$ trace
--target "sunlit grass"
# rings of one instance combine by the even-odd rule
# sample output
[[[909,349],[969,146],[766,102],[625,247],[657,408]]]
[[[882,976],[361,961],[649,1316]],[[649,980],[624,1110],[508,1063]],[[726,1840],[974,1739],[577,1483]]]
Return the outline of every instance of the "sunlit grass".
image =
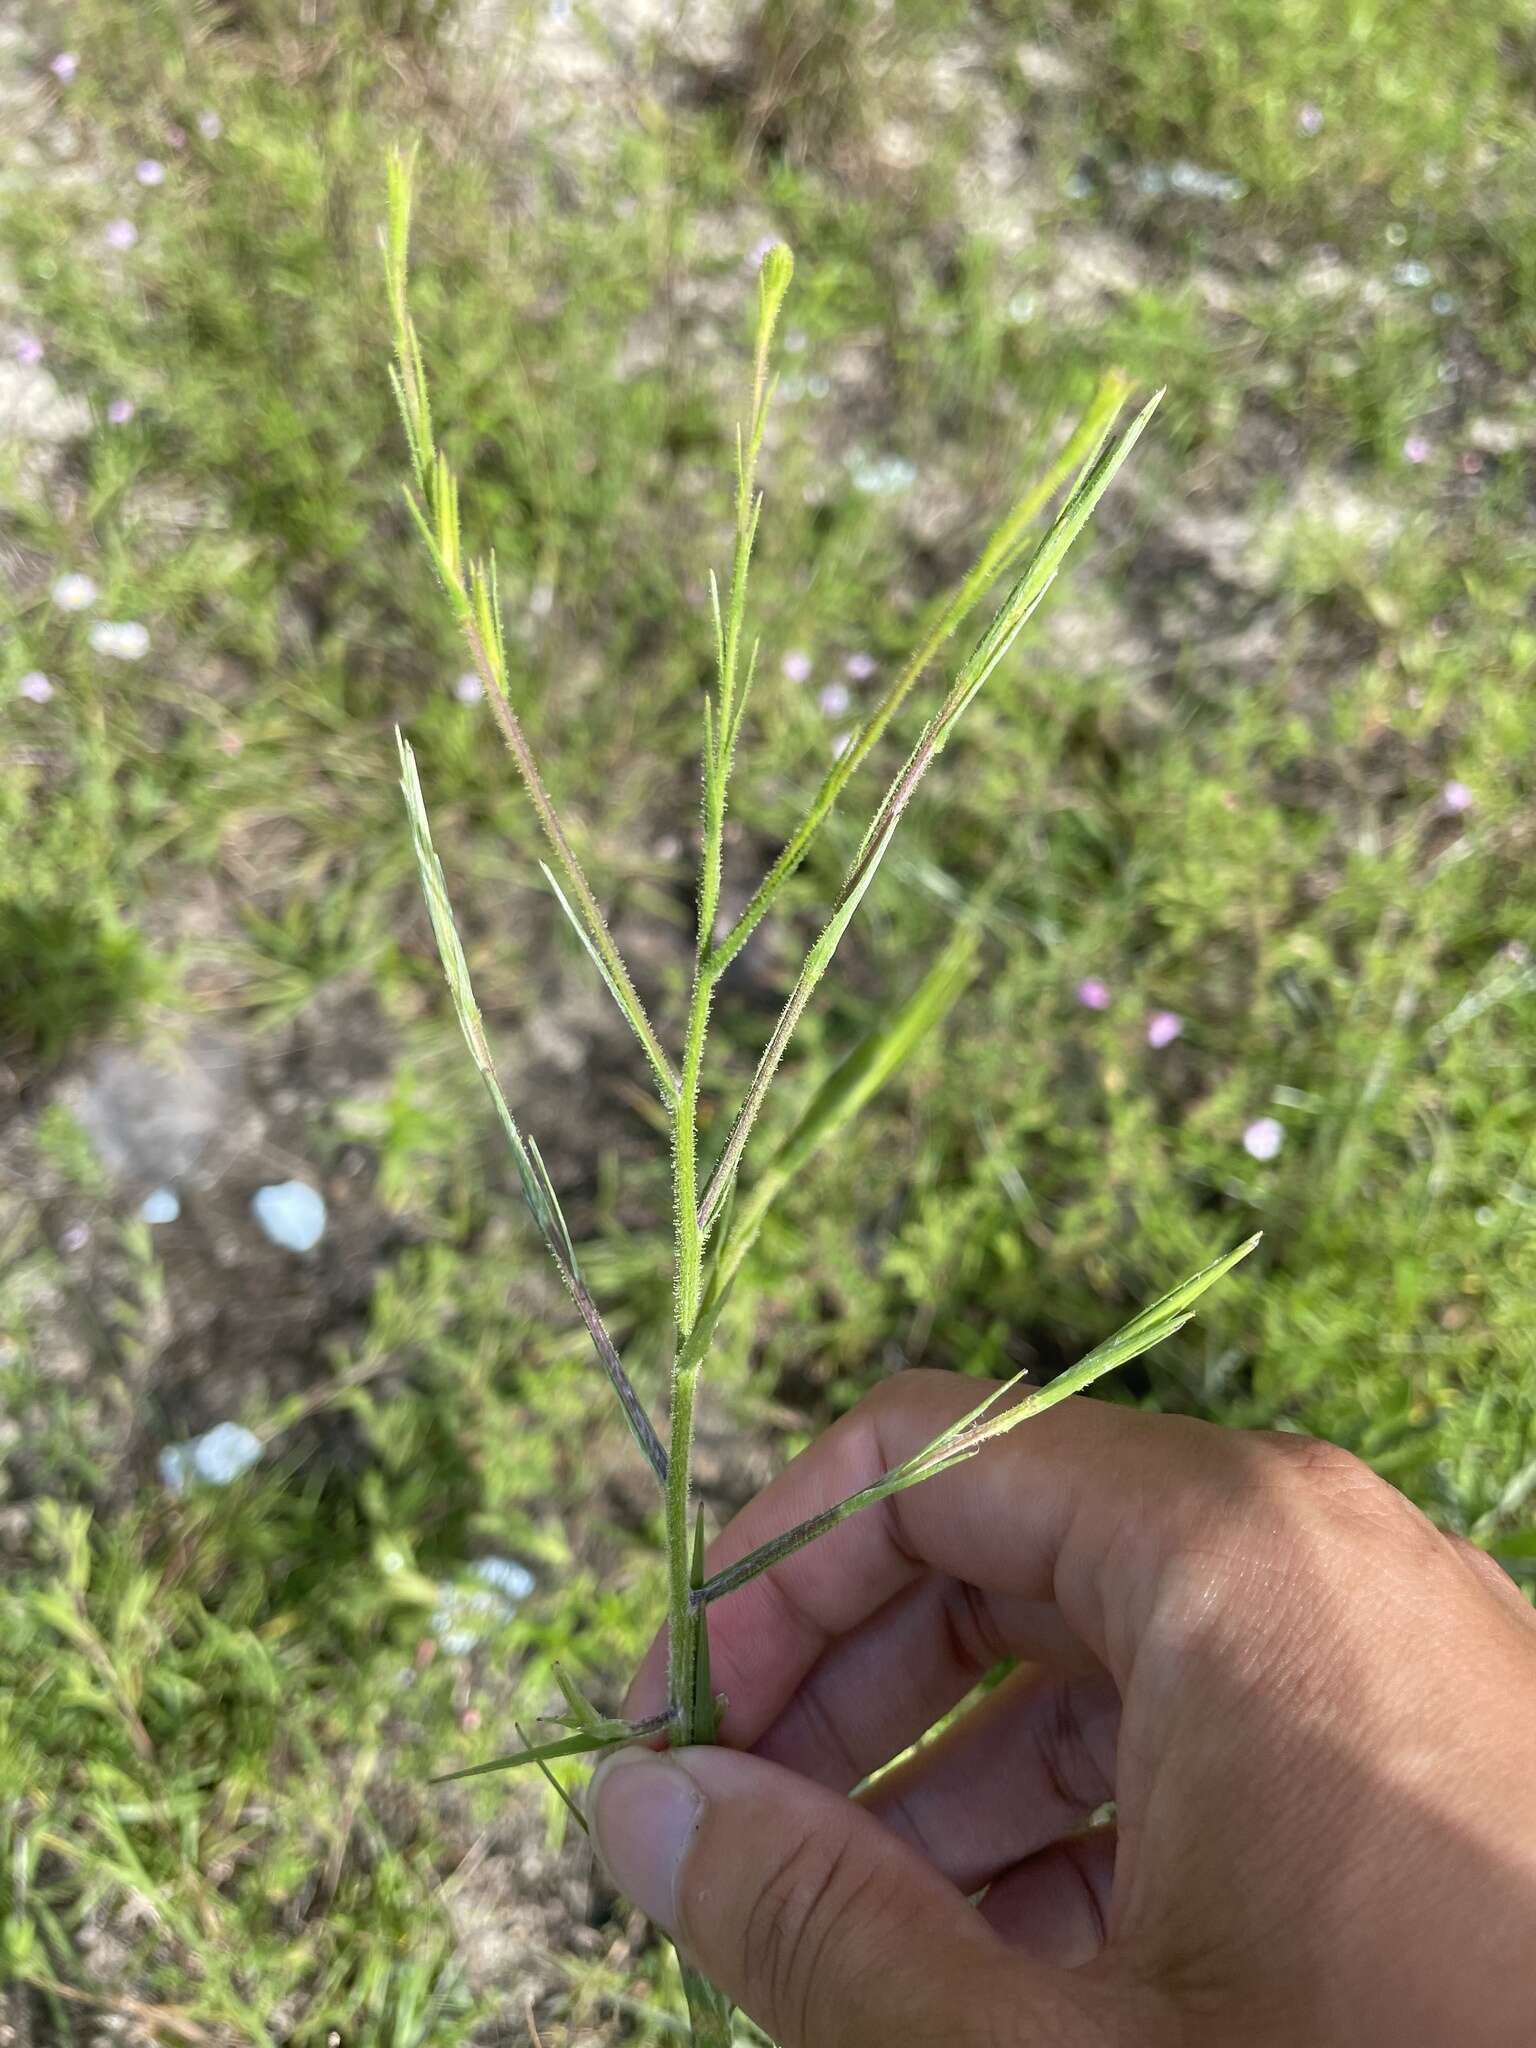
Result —
[[[1328,46],[1326,9],[1075,8],[1050,39],[1036,16],[925,5],[876,35],[812,37],[814,8],[769,21],[747,72],[618,98],[579,165],[553,111],[510,143],[493,79],[384,0],[203,10],[91,1],[38,16],[35,85],[55,124],[7,173],[3,235],[24,334],[76,414],[53,458],[9,444],[0,460],[11,614],[0,663],[0,930],[24,935],[0,984],[8,1152],[0,1206],[0,1373],[8,1428],[1,1706],[3,1955],[42,2039],[135,1999],[217,2039],[433,2043],[524,2024],[472,1959],[488,1874],[537,1853],[554,1899],[567,1812],[544,1784],[427,1791],[426,1777],[506,1750],[556,1702],[555,1662],[606,1705],[666,1595],[660,1522],[625,1434],[600,1420],[585,1335],[536,1251],[441,987],[400,821],[392,725],[410,730],[486,1031],[510,1101],[546,1146],[581,1270],[642,1400],[660,1415],[674,1313],[656,1078],[537,869],[548,845],[459,676],[468,668],[398,496],[399,427],[378,368],[377,178],[390,145],[426,125],[418,305],[471,554],[498,553],[510,689],[605,910],[667,1049],[687,1017],[697,705],[712,664],[704,576],[732,522],[731,432],[749,370],[736,331],[761,240],[797,247],[752,587],[764,648],[734,785],[721,904],[734,921],[998,523],[1112,364],[1169,396],[1104,510],[1092,552],[978,697],[806,1006],[734,1212],[752,1236],[720,1325],[705,1475],[722,1510],[745,1482],[719,1448],[746,1425],[778,1455],[903,1361],[1052,1371],[1092,1351],[1171,1275],[1262,1227],[1265,1248],[1132,1374],[1119,1397],[1335,1436],[1527,1575],[1536,1451],[1532,1212],[1529,499],[1530,99],[1497,13],[1384,30],[1391,77]],[[100,1034],[229,1029],[262,1060],[312,1044],[342,999],[364,1000],[380,1068],[295,1135],[319,1169],[360,1152],[387,1226],[370,1302],[330,1310],[293,1392],[233,1406],[266,1455],[232,1490],[164,1498],[154,1468],[208,1339],[167,1360],[166,1303],[201,1253],[140,1223],[54,1095]],[[712,1161],[810,943],[868,822],[844,796],[719,991],[699,1156]],[[675,1972],[606,1923],[607,1961],[532,1962],[546,2043],[581,2022],[659,2040],[680,2007]],[[433,1602],[485,1550],[524,1560],[539,1590],[473,1653],[434,1649]],[[1231,201],[1137,184],[1183,160],[1244,182]],[[530,1028],[555,1003],[575,1068],[553,1069]],[[141,660],[93,647],[98,622],[142,624]],[[1084,235],[1133,280],[1085,294]],[[72,571],[99,591],[77,614],[48,595]],[[1267,1162],[1242,1142],[1266,1118],[1282,1136]],[[833,1127],[807,1177],[802,1138]]]

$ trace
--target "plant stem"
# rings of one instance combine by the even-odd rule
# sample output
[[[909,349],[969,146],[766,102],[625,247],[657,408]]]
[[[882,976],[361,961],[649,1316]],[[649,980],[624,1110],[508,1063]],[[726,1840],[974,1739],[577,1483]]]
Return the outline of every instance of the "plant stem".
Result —
[[[761,265],[751,404],[747,428],[737,432],[734,548],[727,604],[722,618],[717,587],[711,579],[716,641],[717,687],[714,703],[705,703],[703,830],[695,959],[680,1080],[672,1106],[676,1349],[672,1379],[666,1513],[669,1583],[669,1693],[677,1741],[709,1740],[712,1732],[696,1726],[693,1679],[696,1631],[702,1624],[690,1613],[689,1517],[693,1418],[702,1347],[691,1344],[701,1307],[704,1239],[700,1222],[697,1180],[699,1094],[711,1001],[717,976],[708,970],[721,884],[727,785],[747,689],[738,687],[748,574],[761,503],[754,484],[771,390],[769,363],[774,330],[793,267],[787,248],[771,249]]]
[[[680,1745],[693,1741],[692,1636],[691,1590],[688,1525],[693,1419],[699,1369],[697,1363],[674,1374],[671,1401],[671,1434],[666,1501],[666,1524],[668,1559],[668,1696],[673,1715],[673,1741]]]

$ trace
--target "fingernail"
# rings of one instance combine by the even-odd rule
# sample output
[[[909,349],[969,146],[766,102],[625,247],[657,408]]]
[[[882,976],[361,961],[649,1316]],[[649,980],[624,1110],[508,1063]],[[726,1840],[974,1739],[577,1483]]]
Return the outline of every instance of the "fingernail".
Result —
[[[683,1858],[705,1809],[699,1785],[667,1753],[626,1747],[603,1759],[588,1788],[586,1810],[596,1851],[614,1886],[664,1929],[676,1929],[676,1880]]]

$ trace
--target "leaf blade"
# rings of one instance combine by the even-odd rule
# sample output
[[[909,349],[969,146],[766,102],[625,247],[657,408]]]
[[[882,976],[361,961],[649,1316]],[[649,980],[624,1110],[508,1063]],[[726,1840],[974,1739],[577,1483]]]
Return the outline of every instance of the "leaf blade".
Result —
[[[1194,1302],[1256,1247],[1261,1234],[1255,1234],[1154,1302],[1068,1372],[1001,1414],[991,1412],[1026,1376],[1021,1373],[991,1390],[983,1400],[919,1451],[869,1484],[763,1545],[707,1580],[693,1595],[699,1609],[748,1582],[864,1508],[936,1476],[975,1455],[991,1441],[1065,1399],[1168,1337],[1192,1318]],[[1157,1313],[1174,1303],[1171,1313]]]

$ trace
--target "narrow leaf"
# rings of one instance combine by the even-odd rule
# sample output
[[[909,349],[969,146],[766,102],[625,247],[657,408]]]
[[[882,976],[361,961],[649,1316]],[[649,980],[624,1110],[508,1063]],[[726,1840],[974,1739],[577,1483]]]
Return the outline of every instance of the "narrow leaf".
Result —
[[[666,1453],[634,1389],[577,1268],[570,1232],[541,1156],[524,1138],[501,1090],[448,895],[442,868],[434,847],[414,753],[397,728],[404,794],[422,887],[449,991],[461,1030],[509,1142],[525,1200],[579,1312],[640,1447],[664,1488],[667,1469]]]
[[[677,1082],[669,1066],[660,1056],[660,1048],[642,1027],[642,1021],[623,990],[610,971],[587,929],[573,908],[552,869],[541,859],[540,868],[567,919],[615,1002],[634,1032],[647,1057],[664,1104],[670,1109],[676,1104]]]
[[[716,1718],[711,1672],[708,1617],[703,1608],[693,1611],[691,1622],[693,1641],[693,1691],[688,1740],[696,1745],[714,1743],[716,1733]],[[704,1585],[704,1562],[705,1548],[703,1511],[701,1506],[696,1515],[690,1578],[691,1589],[696,1593]]]
[[[809,846],[849,780],[870,753],[930,663],[973,610],[992,583],[1019,557],[1028,528],[1067,478],[1098,455],[1129,387],[1121,373],[1112,370],[1102,379],[1086,414],[1048,470],[1011,505],[954,594],[939,603],[913,652],[896,675],[870,718],[856,731],[848,748],[830,768],[805,818],[788,841],[734,926],[712,951],[709,969],[719,978],[803,860]]]
[[[926,771],[942,749],[954,727],[1048,591],[1062,559],[1139,438],[1163,393],[1157,392],[1119,439],[1101,448],[1089,462],[990,626],[958,673],[944,704],[931,720],[871,823],[830,919],[811,950],[763,1054],[699,1206],[699,1229],[706,1232],[734,1175],[769,1086],[812,992],[832,957]]]
[[[1026,1377],[1022,1373],[994,1388],[976,1407],[913,1456],[862,1489],[771,1540],[709,1580],[691,1596],[696,1611],[746,1583],[866,1507],[935,1476],[975,1455],[989,1442],[1076,1393],[1110,1371],[1136,1357],[1178,1330],[1191,1318],[1194,1302],[1260,1242],[1256,1234],[1160,1298],[1066,1373],[1010,1408],[994,1413],[998,1405]]]
[[[662,1715],[643,1722],[610,1722],[600,1728],[578,1731],[568,1736],[452,1772],[435,1775],[427,1781],[432,1784],[443,1784],[477,1776],[542,1764],[564,1757],[592,1753],[643,1740],[662,1732],[669,1725],[670,1716]]]
[[[828,921],[812,947],[760,1060],[745,1098],[699,1204],[700,1231],[707,1231],[731,1184],[763,1100],[812,993],[823,976],[874,875],[899,822],[899,810],[890,819],[880,839],[864,851]]]
[[[556,1660],[553,1667],[556,1682],[570,1710],[573,1726],[590,1731],[604,1727],[609,1720],[587,1701],[562,1663]]]
[[[734,1218],[723,1210],[718,1225],[721,1248],[712,1279],[710,1294],[730,1286],[778,1197],[886,1085],[922,1041],[947,1014],[976,975],[979,939],[969,919],[950,941],[910,998],[891,1016],[882,1020],[819,1086],[792,1129],[740,1202]]]
[[[590,1834],[590,1829],[584,1813],[543,1757],[533,1759],[539,1772],[564,1806],[583,1834]],[[529,1740],[521,1724],[513,1723],[516,1731],[526,1747]]]

